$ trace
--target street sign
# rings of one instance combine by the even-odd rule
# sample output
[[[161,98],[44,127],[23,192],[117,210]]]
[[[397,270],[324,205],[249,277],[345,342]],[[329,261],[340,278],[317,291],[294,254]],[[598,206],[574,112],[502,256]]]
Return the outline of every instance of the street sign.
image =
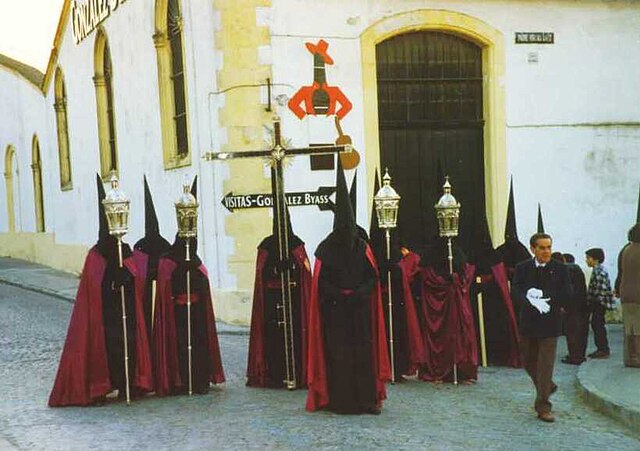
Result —
[[[313,192],[303,192],[285,193],[286,203],[289,207],[294,206],[316,206],[322,211],[330,210],[333,211],[334,204],[329,197],[336,191],[335,187],[324,186]],[[273,205],[273,198],[272,194],[256,194],[234,195],[231,191],[223,197],[221,204],[231,212],[238,209],[259,208],[271,208]]]

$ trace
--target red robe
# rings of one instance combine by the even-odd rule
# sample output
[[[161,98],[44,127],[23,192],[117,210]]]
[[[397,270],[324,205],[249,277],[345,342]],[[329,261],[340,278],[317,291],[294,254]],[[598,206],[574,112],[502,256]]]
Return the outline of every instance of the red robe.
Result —
[[[91,404],[112,390],[107,359],[102,312],[102,282],[107,262],[93,247],[87,255],[83,269],[63,351],[54,385],[49,400],[49,406],[56,407],[74,405],[83,406]],[[148,392],[153,390],[153,382],[151,358],[142,304],[144,288],[144,279],[138,276],[133,260],[130,256],[123,262],[134,278],[136,298],[136,363],[133,373],[133,386],[142,391]]]
[[[481,284],[495,283],[498,287],[508,316],[509,324],[510,339],[509,354],[507,358],[507,365],[517,368],[522,367],[519,345],[519,332],[515,312],[509,290],[507,270],[504,263],[500,262],[491,267],[491,274],[483,276],[481,276]],[[490,312],[484,311],[485,318]]]
[[[155,385],[156,394],[163,396],[175,393],[177,389],[184,385],[180,378],[174,308],[175,301],[172,291],[171,277],[178,264],[168,258],[161,258],[158,266],[157,295],[153,337]],[[213,364],[211,373],[209,377],[209,381],[217,384],[225,381],[221,360],[212,301],[209,288],[208,275],[205,266],[201,265],[198,269],[207,280],[207,289],[205,294],[197,301],[205,303],[209,356]]]
[[[463,279],[457,273],[453,273],[453,282],[449,282],[435,272],[432,267],[422,268],[422,292],[423,302],[422,306],[426,327],[423,331],[426,355],[426,363],[420,370],[420,379],[430,381],[440,381],[451,378],[453,371],[453,364],[457,362],[458,370],[458,379],[477,379],[477,367],[478,363],[477,346],[473,315],[469,297],[469,288],[474,279],[475,267],[465,263]]]
[[[251,321],[248,363],[247,371],[248,385],[256,387],[266,387],[268,374],[267,369],[268,364],[265,353],[264,310],[264,285],[262,277],[264,266],[268,257],[268,251],[259,248],[257,258]],[[300,270],[300,278],[295,282],[299,284],[300,300],[301,326],[302,376],[302,381],[306,381],[307,353],[307,321],[309,300],[311,289],[311,271],[309,267],[309,261],[303,244],[292,250],[291,256]]]
[[[329,397],[324,348],[320,302],[319,283],[322,266],[320,259],[316,259],[313,274],[310,305],[309,310],[309,343],[307,377],[308,394],[306,404],[306,411],[314,411],[326,407],[329,403]],[[375,376],[376,394],[376,401],[379,408],[382,404],[382,400],[386,399],[386,391],[384,383],[390,380],[391,374],[381,297],[379,284],[377,284],[371,295],[371,303],[372,359]],[[375,272],[379,276],[374,256],[369,246],[367,246],[366,255]]]

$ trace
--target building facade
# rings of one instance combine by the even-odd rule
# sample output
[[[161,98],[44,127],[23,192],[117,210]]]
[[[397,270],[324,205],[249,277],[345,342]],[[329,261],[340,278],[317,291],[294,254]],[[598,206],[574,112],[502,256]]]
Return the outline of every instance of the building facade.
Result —
[[[587,247],[604,247],[612,262],[635,219],[640,169],[640,90],[634,88],[640,75],[639,4],[631,1],[492,1],[288,0],[114,0],[103,2],[76,0],[64,4],[48,70],[40,76],[11,62],[0,60],[0,145],[5,182],[0,187],[0,254],[29,259],[78,273],[87,250],[97,238],[95,174],[116,170],[133,203],[127,242],[134,243],[144,232],[142,174],[148,177],[163,233],[170,241],[176,230],[173,203],[185,178],[198,175],[200,200],[199,251],[211,273],[217,314],[227,322],[248,323],[257,244],[271,231],[271,209],[250,203],[270,191],[270,171],[262,159],[211,163],[201,157],[207,152],[265,149],[272,145],[272,116],[281,118],[283,138],[289,148],[334,143],[339,135],[349,135],[361,159],[357,166],[358,222],[368,229],[375,171],[387,166],[401,195],[400,232],[404,241],[417,249],[435,232],[433,208],[441,181],[438,174],[448,174],[462,207],[461,241],[470,244],[485,212],[495,246],[502,243],[510,176],[514,182],[519,232],[523,242],[536,228],[537,205],[541,204],[546,231],[554,235],[556,249],[581,257]],[[285,163],[286,191],[300,194],[289,203],[294,230],[306,242],[309,255],[332,227],[332,213],[317,206],[335,183],[334,158],[299,156]]]

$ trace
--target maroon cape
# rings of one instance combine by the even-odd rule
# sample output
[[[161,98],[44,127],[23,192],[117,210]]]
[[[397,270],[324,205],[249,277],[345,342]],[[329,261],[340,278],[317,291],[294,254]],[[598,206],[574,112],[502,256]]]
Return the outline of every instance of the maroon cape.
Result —
[[[257,258],[251,321],[247,375],[249,386],[258,387],[267,387],[267,368],[268,363],[265,354],[264,311],[264,285],[262,277],[263,269],[268,256],[268,251],[259,248]],[[302,381],[306,381],[307,351],[307,322],[309,299],[311,291],[311,272],[308,258],[303,244],[292,250],[291,255],[296,264],[300,269],[300,276],[298,282],[300,295],[301,333],[302,341],[301,345],[302,359]]]
[[[102,283],[107,261],[92,247],[86,258],[56,378],[49,400],[49,406],[56,407],[73,405],[84,406],[92,403],[112,390],[107,359],[102,312]],[[136,298],[136,364],[133,376],[133,386],[140,390],[148,392],[153,390],[153,382],[151,358],[142,305],[142,298],[144,290],[144,279],[138,276],[135,265],[130,257],[125,260],[124,264],[134,277]]]
[[[156,308],[154,320],[153,342],[154,360],[155,390],[157,395],[164,396],[175,393],[183,384],[180,377],[174,307],[175,303],[171,285],[171,277],[177,266],[175,262],[168,258],[161,258],[158,265],[157,292]],[[199,302],[205,302],[205,307],[207,318],[207,331],[209,343],[209,355],[213,364],[211,373],[209,377],[209,381],[217,384],[225,381],[220,354],[214,314],[209,287],[208,275],[205,267],[202,263],[198,269],[207,279],[205,295],[200,298]]]
[[[405,305],[404,312],[406,316],[407,334],[407,341],[409,361],[408,375],[415,374],[419,367],[426,362],[426,357],[424,344],[416,311],[415,303],[410,286],[410,282],[415,274],[412,274],[416,256],[419,263],[419,256],[413,253],[409,252],[397,263],[402,273],[402,291]],[[388,309],[387,303],[388,301],[386,288],[384,288],[382,296],[383,308]]]
[[[314,411],[326,407],[329,403],[329,396],[324,349],[319,286],[322,262],[317,258],[314,266],[309,313],[309,343],[307,375],[308,394],[306,404],[306,411]],[[376,401],[379,408],[382,404],[382,400],[386,399],[386,391],[384,383],[390,380],[391,372],[387,345],[379,282],[371,295],[372,360],[376,379]],[[366,255],[379,278],[375,259],[369,246],[367,246]]]
[[[453,273],[453,282],[449,282],[435,272],[432,267],[421,268],[422,282],[423,311],[426,327],[423,332],[426,352],[426,364],[421,367],[419,376],[422,380],[433,381],[441,381],[447,379],[451,376],[454,362],[458,364],[458,379],[477,379],[477,369],[478,361],[476,336],[469,296],[469,288],[474,279],[475,267],[465,263],[463,279],[457,273]]]
[[[491,267],[492,274],[481,276],[481,284],[495,283],[498,287],[506,310],[508,315],[510,337],[509,355],[507,359],[507,365],[517,368],[522,367],[519,345],[519,334],[517,322],[513,305],[509,290],[507,271],[504,263],[500,262]],[[485,317],[488,312],[485,311]]]

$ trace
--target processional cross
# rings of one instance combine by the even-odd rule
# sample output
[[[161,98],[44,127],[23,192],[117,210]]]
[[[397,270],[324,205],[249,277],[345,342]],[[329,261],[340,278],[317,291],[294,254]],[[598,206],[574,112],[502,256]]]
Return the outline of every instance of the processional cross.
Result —
[[[266,150],[227,152],[207,152],[202,157],[207,161],[252,158],[268,158],[271,168],[272,194],[274,201],[274,210],[276,226],[279,258],[279,262],[288,262],[290,258],[287,229],[286,202],[283,172],[283,162],[286,157],[300,155],[312,155],[342,153],[354,151],[351,145],[332,145],[296,148],[286,148],[282,142],[280,119],[276,116],[273,121],[274,139],[273,147]],[[290,390],[297,388],[294,340],[293,321],[292,288],[296,284],[292,281],[291,268],[288,263],[284,271],[280,271],[281,293],[282,305],[278,306],[282,311],[282,320],[280,324],[283,328],[286,374],[285,385]]]

